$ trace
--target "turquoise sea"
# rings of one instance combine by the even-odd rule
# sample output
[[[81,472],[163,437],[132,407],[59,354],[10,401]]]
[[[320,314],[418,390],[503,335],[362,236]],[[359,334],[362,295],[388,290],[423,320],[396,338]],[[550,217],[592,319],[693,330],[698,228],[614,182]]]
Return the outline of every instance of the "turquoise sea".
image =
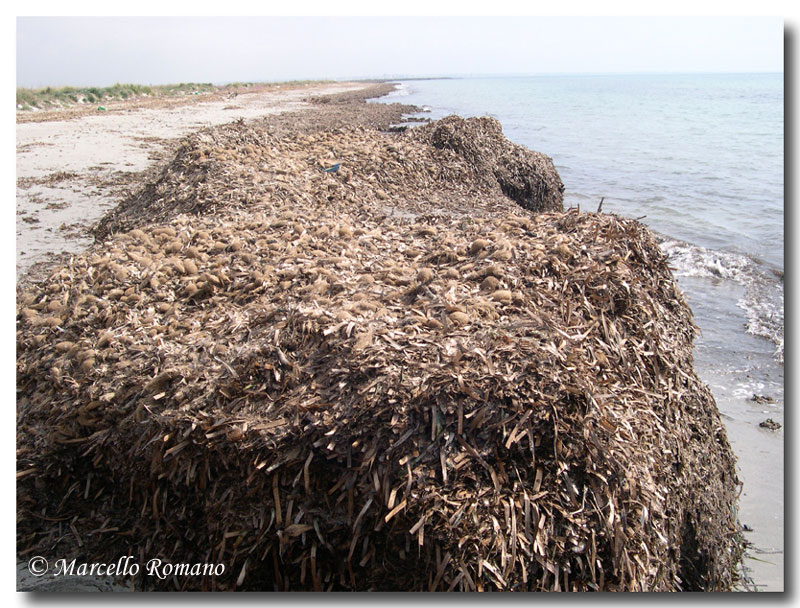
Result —
[[[751,529],[745,534],[752,545],[747,566],[752,585],[762,591],[783,591],[784,473],[783,429],[772,431],[759,426],[766,418],[784,424],[784,74],[664,74],[658,75],[561,75],[403,80],[392,94],[377,101],[414,104],[424,110],[415,117],[437,119],[453,113],[464,117],[488,115],[499,120],[508,139],[552,157],[565,185],[565,205],[594,212],[603,198],[602,211],[640,219],[656,233],[692,309],[701,334],[696,342],[695,363],[698,372],[714,393],[738,461],[743,486],[739,519]],[[754,394],[773,400],[754,401]]]

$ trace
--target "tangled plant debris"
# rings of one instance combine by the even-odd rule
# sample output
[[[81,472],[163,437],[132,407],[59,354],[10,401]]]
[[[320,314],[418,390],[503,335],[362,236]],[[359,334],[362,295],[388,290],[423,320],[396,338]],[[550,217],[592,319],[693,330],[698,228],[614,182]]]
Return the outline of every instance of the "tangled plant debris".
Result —
[[[543,154],[529,150],[519,145],[514,144],[503,137],[500,123],[495,119],[484,117],[465,120],[457,116],[451,116],[414,131],[413,135],[437,148],[453,150],[465,158],[481,177],[489,183],[496,181],[504,194],[524,208],[534,211],[553,211],[562,209],[564,187],[551,159]]]
[[[225,575],[138,581],[166,589],[337,590],[723,590],[732,588],[741,551],[734,506],[738,485],[732,452],[712,396],[692,370],[692,316],[652,235],[639,223],[613,216],[561,210],[562,184],[549,158],[510,145],[492,120],[451,118],[403,133],[385,133],[364,125],[283,132],[264,125],[235,124],[194,134],[160,175],[101,222],[97,246],[56,269],[46,281],[18,290],[17,345],[19,554],[75,542],[90,554],[226,564]],[[340,162],[335,174],[321,169]]]

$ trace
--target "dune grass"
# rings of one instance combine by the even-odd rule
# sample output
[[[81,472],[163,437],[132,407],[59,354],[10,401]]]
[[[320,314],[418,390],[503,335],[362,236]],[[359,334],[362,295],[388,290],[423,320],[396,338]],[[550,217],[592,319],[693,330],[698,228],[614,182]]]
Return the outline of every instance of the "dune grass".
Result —
[[[210,83],[185,83],[162,85],[115,84],[109,87],[75,87],[71,86],[57,87],[46,87],[37,89],[25,88],[17,88],[16,99],[17,110],[49,109],[80,104],[101,104],[105,102],[132,99],[144,97],[167,97],[229,91],[258,86],[286,85],[291,86],[332,82],[325,80],[293,80],[295,81],[260,83],[235,82],[224,85],[214,85]]]
[[[218,87],[208,83],[185,83],[153,86],[118,83],[109,87],[75,87],[71,86],[57,87],[46,87],[37,89],[23,88],[17,88],[16,95],[17,108],[22,110],[43,109],[68,106],[78,104],[89,104],[143,97],[163,97],[212,92],[225,87]]]

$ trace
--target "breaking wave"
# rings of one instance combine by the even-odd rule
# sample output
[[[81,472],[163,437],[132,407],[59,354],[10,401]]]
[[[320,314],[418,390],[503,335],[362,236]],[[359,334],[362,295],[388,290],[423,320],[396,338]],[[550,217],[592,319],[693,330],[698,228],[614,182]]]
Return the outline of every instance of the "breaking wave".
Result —
[[[396,88],[392,91],[383,97],[385,98],[404,97],[410,95],[411,91],[409,85],[404,82],[394,82]]]
[[[784,289],[782,272],[771,271],[750,256],[729,252],[715,251],[681,241],[661,236],[660,241],[661,250],[668,256],[670,265],[676,277],[702,277],[712,279],[730,280],[744,287],[744,296],[736,303],[745,313],[747,318],[746,331],[751,334],[769,339],[776,344],[775,357],[782,363],[784,356]]]

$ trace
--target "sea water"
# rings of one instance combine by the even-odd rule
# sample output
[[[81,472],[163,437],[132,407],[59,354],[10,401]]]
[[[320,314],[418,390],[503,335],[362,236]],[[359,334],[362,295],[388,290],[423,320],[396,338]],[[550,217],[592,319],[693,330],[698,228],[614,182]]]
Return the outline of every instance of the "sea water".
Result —
[[[739,477],[743,482],[739,516],[751,545],[745,567],[757,590],[783,591],[784,454],[783,429],[773,431],[759,426],[767,418],[784,423],[784,162],[784,74],[672,74],[668,75],[551,75],[531,77],[456,78],[400,81],[397,90],[378,101],[414,104],[425,110],[414,116],[435,119],[454,113],[464,117],[488,115],[499,120],[507,139],[551,156],[565,186],[565,206],[596,212],[602,199],[602,211],[640,220],[655,233],[692,310],[701,333],[696,342],[694,367],[713,392],[738,460]],[[773,400],[753,401],[755,395]]]

